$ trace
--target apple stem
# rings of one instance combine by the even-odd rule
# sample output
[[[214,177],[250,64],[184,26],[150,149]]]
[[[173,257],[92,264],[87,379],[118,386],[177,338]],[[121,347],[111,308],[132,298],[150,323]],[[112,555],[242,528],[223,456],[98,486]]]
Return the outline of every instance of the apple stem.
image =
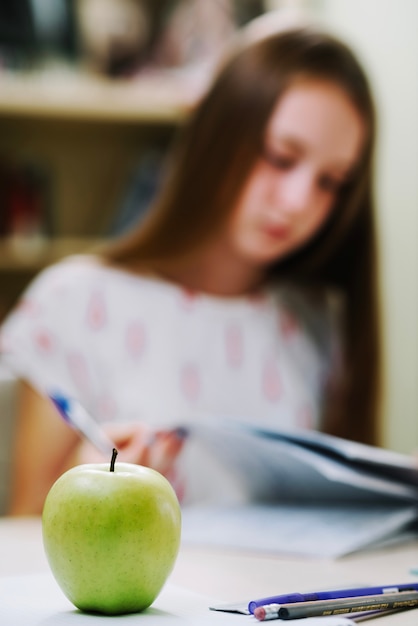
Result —
[[[110,466],[110,471],[113,472],[114,472],[115,467],[115,463],[118,452],[116,448],[113,448],[112,452],[112,456]]]

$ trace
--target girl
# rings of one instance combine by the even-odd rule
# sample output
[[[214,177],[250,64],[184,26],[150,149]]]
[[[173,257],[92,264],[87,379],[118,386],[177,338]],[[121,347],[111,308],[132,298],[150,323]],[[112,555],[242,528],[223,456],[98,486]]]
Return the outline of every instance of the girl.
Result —
[[[170,175],[146,220],[128,236],[94,256],[71,258],[45,271],[35,280],[3,327],[2,336],[5,357],[22,382],[20,400],[11,514],[39,513],[50,484],[70,465],[101,458],[61,421],[43,394],[56,388],[78,399],[106,428],[120,451],[120,460],[150,465],[169,476],[183,502],[196,498],[235,497],[227,474],[191,440],[184,441],[173,428],[181,422],[201,419],[202,414],[231,416],[252,422],[263,421],[285,427],[312,428],[369,443],[375,443],[380,368],[376,246],[372,193],[372,159],[376,120],[367,80],[353,53],[338,40],[313,28],[295,27],[255,39],[241,38],[189,120],[172,163]]]

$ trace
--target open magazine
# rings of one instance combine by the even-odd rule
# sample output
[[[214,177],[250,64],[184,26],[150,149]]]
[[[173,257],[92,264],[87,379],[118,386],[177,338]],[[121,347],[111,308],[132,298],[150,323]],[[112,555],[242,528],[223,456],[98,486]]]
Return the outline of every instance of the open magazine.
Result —
[[[360,444],[312,431],[291,431],[252,425],[237,421],[213,419],[201,420],[187,426],[191,437],[195,438],[236,476],[247,496],[245,503],[234,505],[197,505],[183,508],[183,541],[187,543],[208,544],[280,553],[299,554],[316,557],[340,557],[355,551],[418,536],[418,465],[408,456],[380,448]]]

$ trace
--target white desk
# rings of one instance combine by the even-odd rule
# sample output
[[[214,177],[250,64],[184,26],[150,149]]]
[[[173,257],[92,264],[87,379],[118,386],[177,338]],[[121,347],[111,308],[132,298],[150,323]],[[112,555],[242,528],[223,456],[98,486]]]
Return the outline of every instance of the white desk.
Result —
[[[418,541],[401,547],[346,557],[337,561],[308,560],[299,558],[277,557],[200,548],[182,547],[169,582],[200,594],[217,599],[221,602],[231,602],[293,591],[306,591],[316,588],[339,587],[368,584],[388,584],[408,582],[418,582],[418,577],[410,573],[411,568],[418,565]],[[0,577],[48,572],[49,568],[43,550],[40,519],[0,518]],[[418,622],[418,609],[407,612],[389,615],[366,623],[378,626],[416,626]],[[234,616],[236,625],[243,626],[258,623],[250,616]]]

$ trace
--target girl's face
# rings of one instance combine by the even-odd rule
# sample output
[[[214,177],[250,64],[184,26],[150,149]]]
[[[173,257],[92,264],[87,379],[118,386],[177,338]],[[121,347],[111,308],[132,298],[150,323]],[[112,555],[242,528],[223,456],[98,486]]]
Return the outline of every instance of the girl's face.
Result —
[[[327,219],[334,207],[341,189],[349,179],[360,156],[365,136],[365,128],[361,116],[342,89],[333,83],[313,79],[298,82],[287,90],[276,107],[267,125],[262,152],[257,159],[234,210],[229,224],[228,237],[230,245],[238,257],[257,266],[265,266],[289,254],[307,243],[318,231]]]

